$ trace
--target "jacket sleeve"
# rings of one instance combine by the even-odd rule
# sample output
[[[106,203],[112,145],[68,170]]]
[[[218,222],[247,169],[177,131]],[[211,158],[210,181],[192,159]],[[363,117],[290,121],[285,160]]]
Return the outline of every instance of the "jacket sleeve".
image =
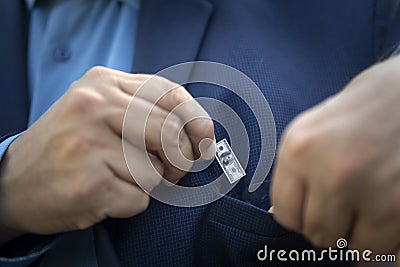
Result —
[[[54,235],[44,236],[36,235],[32,234],[28,234],[17,238],[9,242],[0,248],[0,267],[23,267],[28,266],[43,255],[48,249],[52,247],[56,239]]]
[[[52,242],[55,240],[54,236],[43,236],[28,234],[17,238],[7,243],[0,248],[0,267],[18,267],[27,266],[33,262],[46,252],[52,245]],[[3,156],[11,143],[21,134],[17,134],[4,139],[0,144],[0,165]]]

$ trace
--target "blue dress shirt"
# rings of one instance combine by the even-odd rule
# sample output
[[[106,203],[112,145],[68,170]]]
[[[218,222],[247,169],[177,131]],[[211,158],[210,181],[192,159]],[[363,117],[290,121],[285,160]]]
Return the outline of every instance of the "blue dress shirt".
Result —
[[[29,126],[36,121],[55,101],[63,95],[73,81],[78,79],[93,66],[100,65],[123,71],[130,71],[132,64],[137,22],[139,0],[54,0],[50,1],[26,0],[27,7],[30,14],[30,26],[28,50],[28,63],[30,106]],[[41,251],[14,258],[0,258],[0,266],[25,266],[40,256],[45,251]],[[7,139],[0,144],[0,159],[11,142],[17,138],[19,134]],[[75,266],[86,266],[83,262],[77,262]],[[81,235],[90,239],[91,233]],[[63,242],[68,242],[68,238],[63,237]],[[46,264],[42,265],[51,266],[51,262]],[[88,256],[94,254],[87,251]]]

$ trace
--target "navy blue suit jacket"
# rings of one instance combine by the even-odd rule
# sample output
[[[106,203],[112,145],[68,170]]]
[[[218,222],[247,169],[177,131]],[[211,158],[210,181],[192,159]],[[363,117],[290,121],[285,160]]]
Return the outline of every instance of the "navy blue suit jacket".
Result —
[[[164,68],[177,63],[195,60],[208,60],[224,63],[236,68],[248,75],[260,88],[271,106],[276,121],[278,138],[287,124],[294,116],[340,90],[357,74],[375,62],[381,54],[400,40],[400,15],[389,22],[392,0],[336,0],[332,1],[292,0],[273,1],[263,0],[144,0],[141,4],[137,41],[132,72],[155,73]],[[133,218],[122,220],[108,220],[107,225],[111,238],[111,246],[122,266],[241,266],[265,264],[257,261],[256,253],[266,245],[271,249],[311,247],[302,237],[283,228],[265,211],[269,206],[269,176],[266,181],[254,194],[247,191],[249,178],[245,178],[226,196],[210,205],[194,208],[178,208],[152,200],[147,211]],[[20,1],[1,0],[0,5],[0,23],[2,39],[0,43],[0,108],[0,136],[25,129],[29,108],[26,76],[26,18]],[[250,178],[258,161],[259,147],[259,134],[254,126],[255,121],[247,107],[232,94],[216,86],[192,84],[187,89],[195,96],[210,96],[221,100],[233,107],[243,120],[250,136],[251,155],[247,170]],[[214,164],[205,171],[188,175],[182,179],[181,184],[189,186],[206,183],[216,178],[221,170]],[[275,262],[268,266],[297,266],[301,263]],[[216,130],[217,140],[226,137],[226,133],[217,125]],[[312,266],[311,262],[303,266]]]

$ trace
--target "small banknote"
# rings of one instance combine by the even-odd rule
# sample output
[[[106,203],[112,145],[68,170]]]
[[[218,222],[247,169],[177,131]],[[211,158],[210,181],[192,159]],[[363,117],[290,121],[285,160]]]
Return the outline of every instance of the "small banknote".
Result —
[[[246,175],[246,174],[240,163],[234,153],[227,141],[226,139],[223,139],[216,144],[216,156],[217,160],[231,184],[235,183],[237,181]]]

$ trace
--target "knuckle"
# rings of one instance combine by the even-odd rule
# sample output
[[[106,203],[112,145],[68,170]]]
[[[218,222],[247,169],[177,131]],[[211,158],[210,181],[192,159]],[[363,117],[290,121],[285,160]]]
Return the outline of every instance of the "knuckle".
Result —
[[[98,93],[94,90],[89,87],[78,86],[73,88],[69,90],[67,100],[69,105],[71,109],[80,112],[89,112],[97,110],[103,106],[106,100]]]
[[[97,78],[105,76],[109,74],[110,70],[110,69],[107,68],[102,66],[95,66],[91,68],[86,72],[85,77],[88,77],[93,78],[93,77]]]
[[[183,100],[183,92],[182,87],[176,86],[174,87],[172,84],[171,88],[168,89],[168,97],[170,102],[176,104],[178,104],[182,102]]]
[[[96,91],[101,92],[106,92],[108,91],[115,86],[121,87],[120,84],[119,75],[117,75],[118,71],[108,68],[101,66],[94,66],[86,72],[82,78],[79,81],[90,86],[96,85],[97,86],[93,89]]]
[[[174,107],[188,100],[189,99],[189,95],[185,88],[176,84],[170,82],[166,88],[167,94],[166,93],[167,100],[170,104],[171,105]]]
[[[150,75],[150,76],[153,81],[154,82],[163,87],[166,89],[172,88],[170,86],[171,82],[168,79],[158,75]]]

